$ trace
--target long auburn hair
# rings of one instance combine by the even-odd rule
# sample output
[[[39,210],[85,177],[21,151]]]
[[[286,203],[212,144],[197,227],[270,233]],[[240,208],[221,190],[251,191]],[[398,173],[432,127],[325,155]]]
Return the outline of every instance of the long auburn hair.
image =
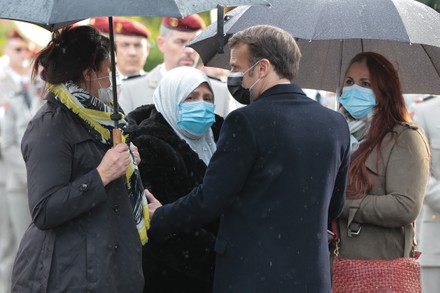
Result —
[[[360,145],[358,150],[352,154],[349,170],[349,176],[347,190],[347,198],[363,198],[372,188],[372,179],[367,170],[365,163],[368,157],[377,145],[378,158],[377,165],[383,158],[381,151],[381,145],[385,136],[392,131],[395,125],[401,123],[412,123],[411,119],[407,111],[398,74],[393,65],[383,56],[377,53],[371,52],[364,52],[358,54],[351,60],[346,72],[345,76],[353,63],[365,63],[369,69],[371,86],[376,98],[376,104],[368,133],[364,142]]]

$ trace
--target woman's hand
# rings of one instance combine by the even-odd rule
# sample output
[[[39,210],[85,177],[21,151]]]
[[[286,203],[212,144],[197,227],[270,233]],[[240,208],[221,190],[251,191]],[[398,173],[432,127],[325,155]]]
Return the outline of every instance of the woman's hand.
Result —
[[[132,143],[130,143],[130,148],[133,153],[136,164],[139,165],[140,161],[141,163],[141,158],[139,152],[138,153],[138,148]]]
[[[129,166],[131,161],[128,146],[124,143],[119,143],[106,152],[97,169],[100,176],[104,185],[105,186],[112,181],[124,175],[127,170]]]
[[[152,218],[156,209],[162,206],[162,204],[156,199],[152,193],[151,193],[146,189],[145,188],[145,193],[148,200],[148,204],[149,214],[150,219]]]

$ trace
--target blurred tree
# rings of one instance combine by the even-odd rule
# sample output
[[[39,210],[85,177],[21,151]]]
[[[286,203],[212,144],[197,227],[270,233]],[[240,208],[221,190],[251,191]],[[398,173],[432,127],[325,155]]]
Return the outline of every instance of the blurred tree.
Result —
[[[5,44],[6,40],[6,33],[14,26],[12,22],[13,21],[0,19],[0,56],[3,55],[3,48]]]

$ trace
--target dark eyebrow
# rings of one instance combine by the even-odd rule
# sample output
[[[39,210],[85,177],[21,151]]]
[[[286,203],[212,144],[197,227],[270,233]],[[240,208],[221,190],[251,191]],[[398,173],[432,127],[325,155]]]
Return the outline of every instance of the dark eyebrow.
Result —
[[[231,70],[233,68],[239,69],[240,68],[236,63],[232,62],[231,64],[230,62],[230,66]]]

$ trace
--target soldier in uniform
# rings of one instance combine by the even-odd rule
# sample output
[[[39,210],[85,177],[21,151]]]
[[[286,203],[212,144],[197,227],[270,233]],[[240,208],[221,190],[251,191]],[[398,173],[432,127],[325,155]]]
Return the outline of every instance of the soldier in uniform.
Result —
[[[117,68],[120,74],[122,80],[142,76],[146,74],[144,68],[151,46],[148,40],[151,35],[147,27],[141,23],[128,18],[118,17],[113,17],[115,44],[116,44],[117,62]],[[108,17],[99,17],[91,20],[91,25],[95,27],[100,31],[105,34],[109,33]]]
[[[183,18],[179,18],[163,17],[160,29],[160,34],[157,40],[158,49],[163,53],[163,63],[159,64],[150,72],[146,76],[133,80],[128,80],[122,84],[120,103],[123,110],[127,113],[142,105],[153,104],[152,96],[158,85],[162,77],[171,69],[181,66],[187,66],[196,67],[199,57],[198,53],[190,47],[185,45],[194,39],[205,27],[205,23],[197,13]],[[225,83],[221,81],[211,78],[212,87],[214,92],[216,109],[216,114],[224,117],[231,111],[236,108],[236,104],[229,93]]]
[[[420,260],[421,266],[422,288],[422,292],[429,293],[440,292],[440,247],[439,243],[440,237],[438,236],[440,231],[440,100],[439,96],[427,96],[413,106],[414,116],[413,115],[414,122],[422,128],[428,140],[431,150],[431,172],[428,183],[424,200],[422,211],[418,219],[419,241],[419,247],[422,254]]]
[[[21,238],[31,221],[27,195],[25,164],[20,149],[20,142],[27,124],[33,113],[39,99],[34,85],[31,81],[31,71],[30,61],[34,47],[15,28],[8,32],[4,52],[8,60],[7,66],[0,69],[0,120],[1,150],[2,156],[0,160],[0,266],[0,292],[7,292],[3,285],[9,288],[13,263]]]

